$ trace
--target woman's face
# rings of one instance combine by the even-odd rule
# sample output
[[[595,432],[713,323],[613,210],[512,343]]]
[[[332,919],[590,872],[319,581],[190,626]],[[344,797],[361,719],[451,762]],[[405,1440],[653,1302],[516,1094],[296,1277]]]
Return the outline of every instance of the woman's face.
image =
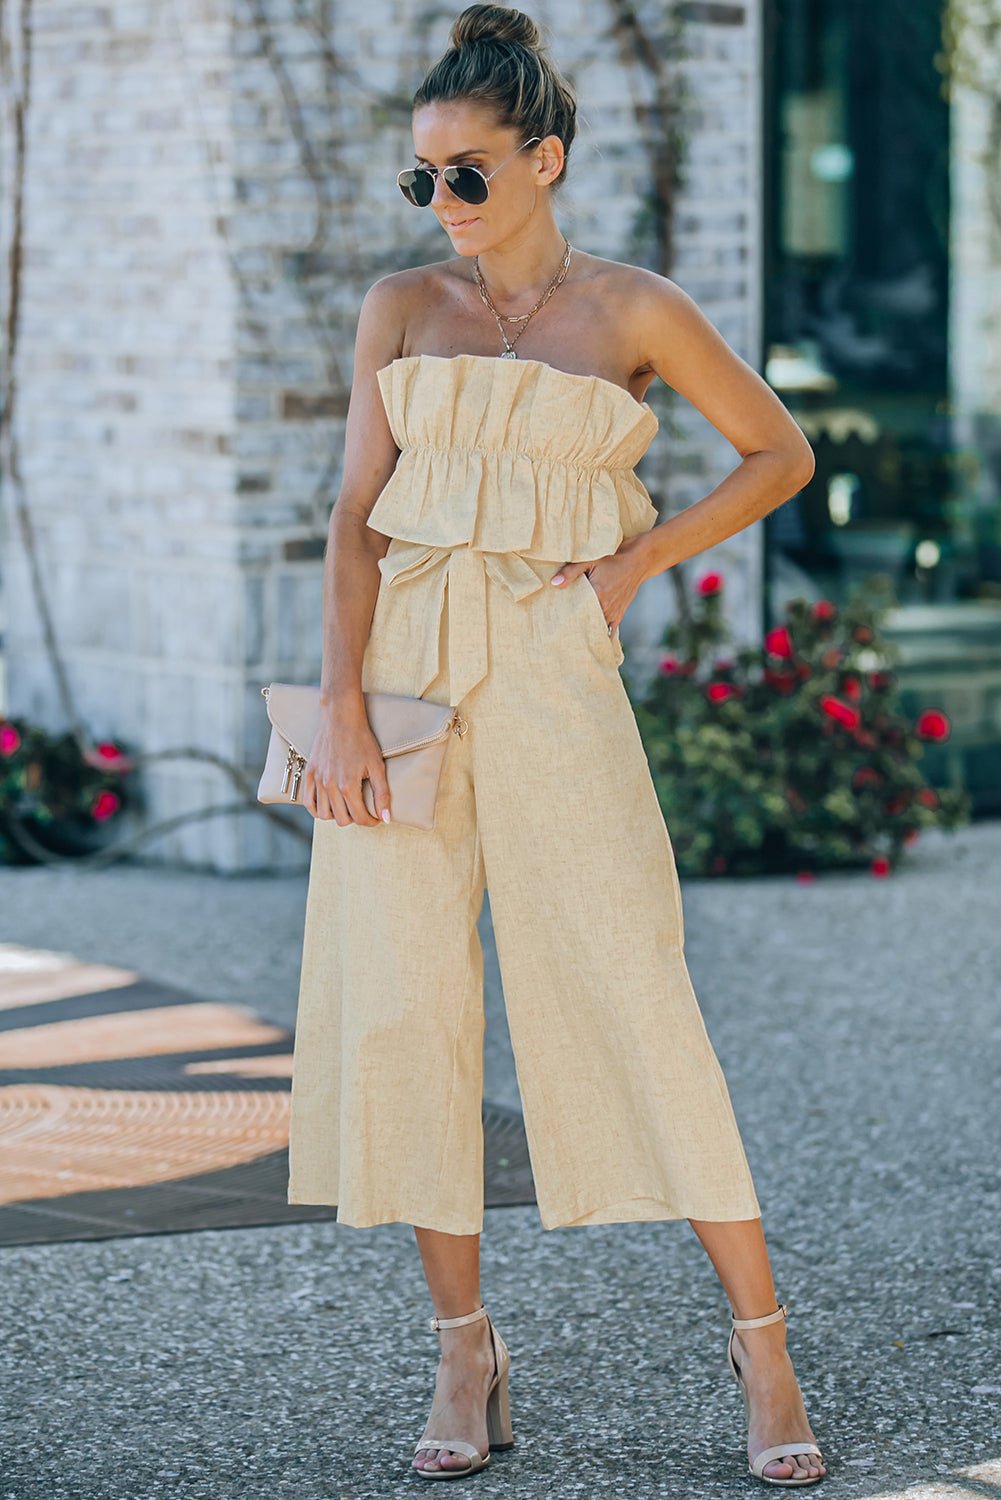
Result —
[[[414,112],[412,124],[416,165],[438,168],[431,207],[459,255],[474,256],[500,243],[522,227],[541,204],[541,191],[559,172],[562,162],[554,166],[554,136],[517,150],[532,134],[497,125],[489,111],[462,101],[422,105]],[[450,165],[476,167],[487,177],[503,162],[503,166],[489,182],[487,200],[472,205],[457,197],[442,178],[440,169]]]

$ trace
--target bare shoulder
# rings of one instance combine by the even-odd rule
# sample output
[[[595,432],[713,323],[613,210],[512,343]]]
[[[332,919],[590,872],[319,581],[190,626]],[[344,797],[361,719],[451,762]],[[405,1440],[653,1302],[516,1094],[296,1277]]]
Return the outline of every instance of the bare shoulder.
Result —
[[[455,261],[440,261],[388,273],[371,284],[364,296],[359,313],[359,329],[364,322],[366,330],[392,358],[405,354],[408,328],[439,299],[453,295],[458,281],[464,278]]]
[[[694,362],[702,360],[710,364],[730,361],[733,365],[740,364],[748,374],[751,369],[727,343],[711,320],[691,295],[669,277],[641,267],[630,267],[631,279],[628,306],[624,313],[635,336],[642,360],[642,367],[658,374],[669,386],[681,390]]]
[[[636,356],[636,374],[657,376],[697,408],[731,443],[742,456],[765,449],[788,453],[796,474],[813,473],[813,452],[801,430],[767,382],[727,341],[692,296],[669,277],[641,267],[608,262],[608,299],[620,317],[622,330]]]
[[[680,287],[669,279],[643,267],[594,255],[578,252],[581,279],[591,283],[589,288],[596,304],[602,308],[603,323],[615,330],[616,339],[621,341],[631,372],[636,376],[663,373],[655,362],[655,349],[650,345],[649,332],[650,319],[656,319],[661,331],[669,332],[683,324],[687,303],[694,305]]]

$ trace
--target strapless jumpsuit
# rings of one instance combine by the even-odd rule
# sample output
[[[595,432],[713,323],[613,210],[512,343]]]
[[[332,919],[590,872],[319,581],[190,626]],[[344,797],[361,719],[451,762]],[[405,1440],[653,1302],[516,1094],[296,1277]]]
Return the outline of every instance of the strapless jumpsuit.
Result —
[[[718,1221],[757,1218],[761,1213],[725,1080],[686,969],[681,896],[674,855],[620,667],[624,653],[586,574],[559,588],[548,581],[565,561],[600,558],[654,524],[658,513],[633,469],[659,428],[654,411],[611,382],[530,360],[424,354],[397,358],[377,375],[399,459],[369,516],[369,526],[389,538],[363,663],[362,687],[460,706],[467,732],[448,738],[434,830],[313,820],[291,1094],[288,1202],[337,1205],[336,1220],[359,1228],[394,1220],[456,1234],[480,1233],[483,1221],[483,957],[476,922],[488,888],[505,1003],[542,1228],[686,1217]]]

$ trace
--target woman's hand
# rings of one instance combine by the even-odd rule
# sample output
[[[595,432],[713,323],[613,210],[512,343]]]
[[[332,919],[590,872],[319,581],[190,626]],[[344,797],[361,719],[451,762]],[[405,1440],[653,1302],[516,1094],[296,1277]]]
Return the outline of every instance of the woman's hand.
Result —
[[[315,818],[334,819],[340,827],[355,823],[361,826],[375,826],[378,821],[390,821],[390,799],[384,757],[363,709],[340,709],[325,711],[303,772],[302,803]],[[369,813],[362,792],[362,781],[366,777],[371,783],[376,809],[375,818]]]
[[[643,534],[623,541],[616,552],[594,560],[580,560],[565,564],[550,580],[551,586],[564,588],[582,573],[586,574],[599,599],[607,625],[611,626],[610,634],[616,630],[640,586],[647,576],[645,549],[642,545]]]

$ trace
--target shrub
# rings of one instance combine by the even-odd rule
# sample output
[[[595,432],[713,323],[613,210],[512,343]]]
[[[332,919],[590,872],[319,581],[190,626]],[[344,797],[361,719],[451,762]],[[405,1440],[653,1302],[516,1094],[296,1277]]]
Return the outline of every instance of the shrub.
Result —
[[[928,707],[912,726],[899,711],[896,675],[888,668],[900,658],[897,647],[880,636],[880,623],[892,601],[881,577],[870,579],[839,608],[830,601],[788,600],[784,623],[769,631],[761,645],[730,646],[722,615],[723,577],[709,572],[697,583],[694,602],[666,629],[661,643],[670,649],[635,711],[680,872],[696,875],[796,872],[805,876],[820,869],[868,866],[874,875],[888,875],[924,827],[954,828],[969,820],[969,795],[926,785],[919,764],[925,742],[946,740],[951,730],[945,713]]]
[[[21,863],[31,861],[35,844],[58,854],[82,854],[106,841],[108,831],[134,801],[131,776],[132,762],[120,745],[109,741],[98,743],[92,750],[82,751],[72,733],[52,735],[21,718],[0,718],[0,862]]]

